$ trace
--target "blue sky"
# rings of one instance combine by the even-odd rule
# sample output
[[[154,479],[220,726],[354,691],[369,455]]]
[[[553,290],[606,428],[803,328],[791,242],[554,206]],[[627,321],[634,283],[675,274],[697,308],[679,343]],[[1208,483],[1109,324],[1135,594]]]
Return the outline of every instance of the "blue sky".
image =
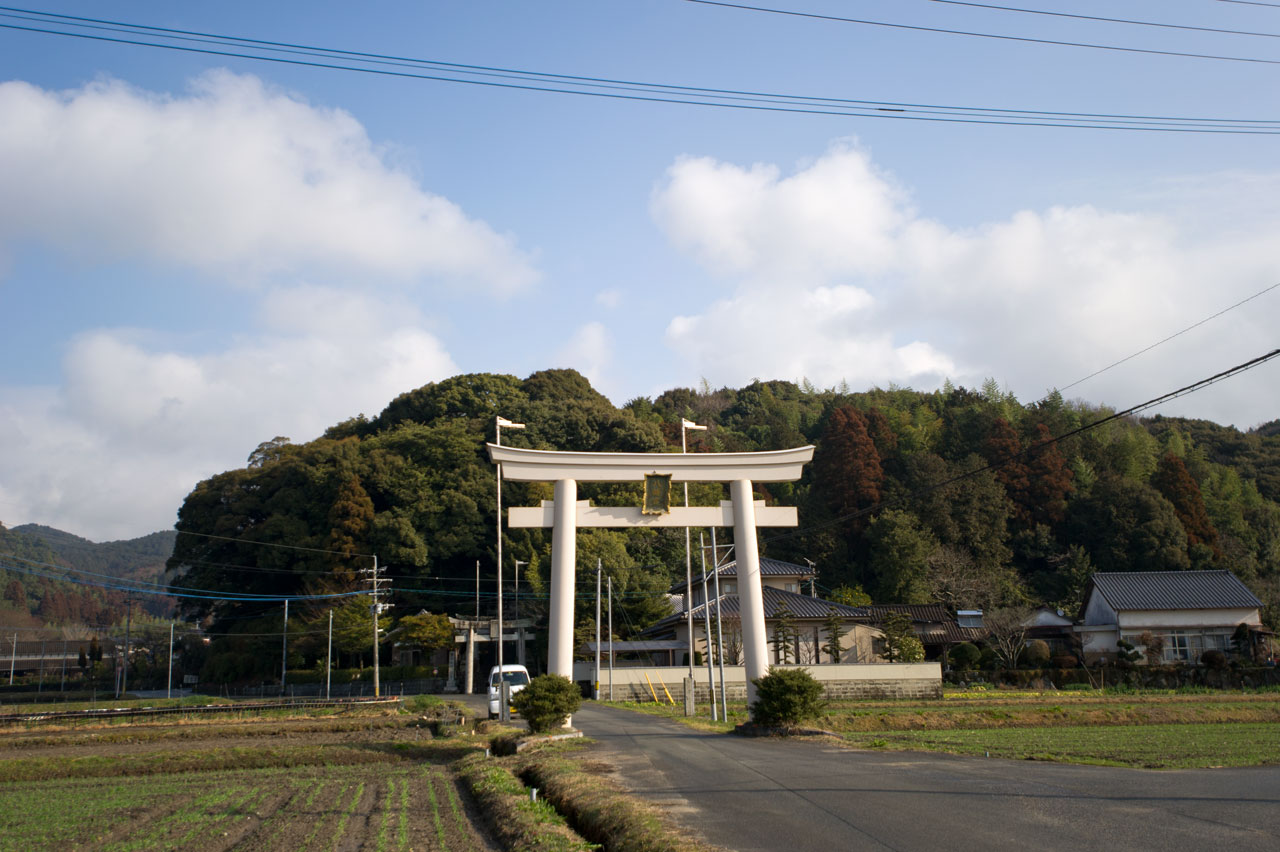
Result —
[[[747,111],[540,93],[309,68],[0,29],[0,521],[48,523],[98,540],[131,536],[170,526],[182,498],[198,480],[241,463],[257,443],[280,434],[303,441],[355,413],[376,414],[395,394],[459,372],[577,367],[617,403],[677,386],[740,385],[756,377],[928,388],[995,378],[1025,400],[1062,386],[1280,282],[1280,179],[1274,137],[1000,126]],[[168,28],[473,65],[675,85],[907,103],[1129,115],[1279,120],[1280,39],[1073,20],[925,0],[778,0],[776,9],[1026,37],[1269,60],[1238,62],[1087,49],[894,29],[671,0],[621,2],[137,3],[61,1],[22,8]],[[1279,289],[1071,390],[1071,395],[1124,408],[1274,349]],[[1198,0],[1116,3],[1024,1],[1009,6],[1280,35],[1280,8]],[[1274,364],[1162,408],[1246,428],[1278,417]],[[0,24],[43,27],[7,13]]]

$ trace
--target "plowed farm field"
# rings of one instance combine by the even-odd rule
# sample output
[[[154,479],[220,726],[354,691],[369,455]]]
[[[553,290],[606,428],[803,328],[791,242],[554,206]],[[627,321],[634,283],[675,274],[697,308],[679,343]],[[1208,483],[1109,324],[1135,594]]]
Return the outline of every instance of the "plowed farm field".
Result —
[[[228,850],[498,850],[447,764],[483,744],[462,736],[435,739],[412,718],[385,712],[371,717],[244,720],[233,724],[199,723],[116,725],[99,730],[32,729],[0,732],[0,850]]]

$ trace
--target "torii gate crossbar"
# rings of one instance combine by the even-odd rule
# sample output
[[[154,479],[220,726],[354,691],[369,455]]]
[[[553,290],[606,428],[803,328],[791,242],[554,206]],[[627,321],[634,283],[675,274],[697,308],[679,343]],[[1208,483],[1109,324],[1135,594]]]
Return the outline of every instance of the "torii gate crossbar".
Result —
[[[554,482],[554,500],[537,507],[512,507],[507,515],[509,528],[552,528],[549,672],[572,678],[576,532],[579,527],[676,527],[733,526],[749,704],[755,700],[754,680],[765,675],[767,668],[767,645],[756,527],[796,527],[797,517],[795,507],[767,507],[753,499],[753,482],[778,482],[799,480],[804,464],[811,460],[815,449],[812,445],[782,451],[708,454],[598,453],[531,450],[487,443],[490,460],[499,466],[506,480]],[[717,507],[674,507],[665,515],[643,515],[638,508],[592,507],[577,498],[577,481],[607,482],[642,481],[649,474],[670,474],[673,482],[729,482],[731,499]]]

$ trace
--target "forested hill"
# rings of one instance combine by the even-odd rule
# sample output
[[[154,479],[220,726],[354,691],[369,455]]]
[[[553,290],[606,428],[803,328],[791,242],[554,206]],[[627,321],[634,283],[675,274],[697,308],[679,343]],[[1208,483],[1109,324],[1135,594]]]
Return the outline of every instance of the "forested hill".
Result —
[[[123,616],[126,608],[124,592],[110,588],[113,579],[159,583],[163,581],[165,559],[171,553],[176,534],[171,531],[159,532],[137,539],[98,544],[63,531],[41,525],[27,524],[10,529],[0,528],[0,550],[5,568],[3,605],[24,624],[108,626]],[[139,600],[141,606],[155,616],[168,615],[172,610],[172,599],[164,596],[143,596]],[[70,582],[59,577],[76,577],[84,582]]]
[[[480,608],[491,612],[495,525],[494,471],[482,448],[494,435],[495,414],[527,425],[526,430],[503,430],[502,443],[540,449],[649,452],[679,450],[681,417],[709,426],[709,432],[689,432],[690,452],[771,450],[813,443],[818,449],[802,480],[758,489],[768,501],[799,506],[799,529],[763,531],[763,551],[774,557],[818,564],[820,589],[861,586],[877,603],[940,600],[953,606],[985,608],[1013,602],[1049,603],[1073,610],[1092,571],[1230,568],[1266,600],[1273,627],[1280,600],[1280,438],[1274,423],[1249,433],[1198,420],[1157,417],[1147,421],[1115,420],[1056,443],[1049,440],[1105,418],[1111,411],[1056,396],[1024,405],[991,382],[977,390],[949,386],[932,393],[893,388],[847,393],[772,380],[737,389],[677,389],[616,408],[575,371],[550,369],[525,378],[486,374],[459,376],[405,393],[372,420],[361,416],[333,426],[321,438],[298,446],[281,437],[260,445],[242,467],[200,483],[181,507],[178,538],[169,566],[184,587],[269,594],[355,590],[374,553],[389,570],[398,611],[474,612],[476,561],[485,577]],[[624,635],[638,629],[662,613],[661,590],[684,573],[683,530],[592,530],[579,533],[579,563],[584,586],[593,585],[597,557],[614,578]],[[505,543],[507,577],[521,560],[522,614],[535,612],[545,580],[550,533],[511,529]],[[189,615],[211,615],[229,626],[269,605],[229,605],[193,598],[182,601]],[[637,486],[583,484],[579,498],[603,504],[638,504]],[[505,505],[532,505],[551,496],[548,484],[505,484]],[[725,497],[720,485],[691,486],[691,503],[708,505]],[[236,543],[209,534],[291,547]]]

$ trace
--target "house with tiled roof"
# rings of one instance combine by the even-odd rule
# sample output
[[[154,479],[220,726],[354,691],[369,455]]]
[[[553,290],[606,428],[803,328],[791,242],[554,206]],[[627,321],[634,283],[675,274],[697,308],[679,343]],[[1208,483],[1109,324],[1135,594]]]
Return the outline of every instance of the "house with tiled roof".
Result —
[[[1087,663],[1115,661],[1121,639],[1144,651],[1141,638],[1146,632],[1163,639],[1163,662],[1196,664],[1204,652],[1211,650],[1230,652],[1234,633],[1242,623],[1255,635],[1263,633],[1260,615],[1261,601],[1229,570],[1208,571],[1094,573],[1086,589],[1081,618],[1077,626]]]
[[[780,664],[782,655],[803,665],[835,662],[824,646],[829,645],[827,626],[833,614],[840,625],[840,662],[847,663],[878,661],[874,642],[882,634],[868,622],[867,608],[849,606],[819,599],[812,592],[815,573],[809,568],[769,558],[760,558],[762,590],[770,664]],[[716,620],[718,614],[724,639],[725,663],[732,665],[741,662],[741,629],[736,562],[730,562],[718,569],[720,596],[715,595],[716,576],[708,574],[704,596],[702,575],[695,578],[692,590],[681,582],[669,590],[677,604],[677,613],[663,619],[644,632],[647,638],[670,638],[688,643],[688,617],[685,607],[691,607],[694,625],[693,648],[702,654],[706,647],[706,626],[709,619],[713,638],[717,634]],[[785,612],[796,632],[786,651],[779,647],[779,628]]]
[[[978,611],[966,611],[957,614],[940,603],[925,604],[896,604],[870,605],[863,608],[867,611],[866,619],[870,625],[879,628],[891,613],[901,613],[910,618],[913,632],[924,647],[926,659],[933,660],[945,659],[950,648],[962,642],[978,643],[988,635],[988,631],[982,627],[982,613]]]

